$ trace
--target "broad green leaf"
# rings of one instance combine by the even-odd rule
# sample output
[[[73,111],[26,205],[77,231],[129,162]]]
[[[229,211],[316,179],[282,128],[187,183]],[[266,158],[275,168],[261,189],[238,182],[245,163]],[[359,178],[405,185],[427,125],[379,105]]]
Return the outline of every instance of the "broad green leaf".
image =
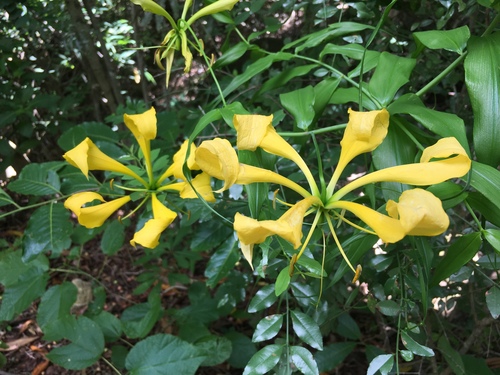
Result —
[[[496,229],[487,229],[482,232],[483,235],[486,241],[499,253],[500,253],[500,230]]]
[[[318,366],[310,351],[305,348],[298,346],[290,346],[290,353],[291,361],[295,366],[302,374],[309,375],[319,375]]]
[[[71,235],[73,226],[70,220],[70,212],[64,208],[63,204],[50,202],[50,203],[35,210],[31,216],[24,234],[23,243],[23,261],[28,261],[32,259],[42,252],[47,251],[51,251],[56,254],[60,254],[64,250],[69,248],[71,244],[70,234]]]
[[[70,344],[63,346],[54,348],[47,356],[50,361],[67,369],[74,370],[80,370],[90,366],[96,362],[101,356],[104,350],[104,336],[97,324],[88,318],[81,316],[71,327],[66,338],[70,340]]]
[[[330,100],[330,104],[336,104],[359,103],[359,89],[354,87],[344,88],[341,87],[336,89],[332,96]],[[367,95],[363,93],[362,95],[363,101],[363,107],[368,110],[375,110],[380,109],[380,105],[373,102]]]
[[[217,220],[212,220],[201,225],[195,232],[191,242],[190,250],[198,252],[201,251],[207,251],[219,246],[227,239],[227,237],[233,233],[232,229],[224,225],[223,221]]]
[[[446,210],[455,206],[461,203],[468,197],[468,193],[463,186],[451,181],[446,181],[441,183],[430,186],[427,190],[432,193],[441,200],[443,204],[443,208]]]
[[[306,255],[305,254],[299,258],[296,264],[297,267],[297,264],[307,269],[307,270],[312,277],[325,277],[328,275],[327,274],[322,267],[321,263],[320,263],[314,259],[310,258]]]
[[[310,316],[298,311],[293,310],[289,313],[291,313],[293,330],[298,337],[303,341],[312,347],[319,350],[323,350],[323,342],[321,333],[318,325]]]
[[[18,250],[14,251],[0,251],[0,284],[2,284],[6,287],[17,284],[24,274],[28,272],[31,269],[37,269],[39,274],[41,274],[49,269],[49,260],[43,255],[42,255],[28,262],[24,262],[22,259],[22,252]]]
[[[498,11],[500,11],[500,0],[479,0],[476,2],[481,5],[488,8],[492,8]]]
[[[255,62],[247,66],[244,72],[235,77],[231,82],[223,91],[223,96],[227,97],[235,90],[240,87],[252,78],[263,71],[269,68],[274,62],[279,61],[283,61],[290,60],[294,56],[291,54],[282,52],[278,52],[259,59]]]
[[[64,150],[67,151],[75,147],[83,141],[87,137],[91,138],[94,143],[103,142],[114,144],[119,142],[120,138],[119,134],[111,129],[111,127],[103,123],[97,122],[86,122],[70,128],[60,136],[57,142],[60,147]]]
[[[266,373],[276,366],[280,359],[283,350],[283,346],[274,344],[273,345],[269,345],[263,348],[256,353],[252,357],[247,365],[244,370],[243,375],[260,375]]]
[[[3,353],[0,353],[0,368],[4,367],[6,365],[7,361],[7,359]]]
[[[472,164],[470,174],[470,185],[478,191],[500,210],[500,201],[498,198],[498,188],[500,185],[500,171],[488,165],[473,161]],[[461,178],[466,182],[468,181],[468,175]]]
[[[275,292],[276,296],[280,296],[281,294],[287,290],[290,283],[291,278],[289,273],[290,271],[288,266],[287,266],[281,270],[276,280],[275,288]]]
[[[260,217],[261,209],[264,203],[264,202],[268,201],[268,196],[269,188],[267,183],[253,183],[251,184],[245,185],[245,190],[247,194],[247,198],[248,204],[250,211],[252,217]],[[258,156],[263,156],[263,152],[261,150],[257,150],[254,152],[243,150],[238,152],[240,162],[243,163],[259,167],[266,167],[258,162],[263,159]]]
[[[355,320],[347,313],[342,313],[337,320],[338,326],[337,324],[336,330],[339,334],[351,340],[359,340],[361,337],[361,332]]]
[[[317,64],[308,64],[285,69],[278,74],[265,81],[255,95],[255,97],[258,97],[264,93],[271,90],[282,87],[292,79],[296,77],[302,76],[307,74],[314,68],[318,66]]]
[[[314,90],[312,86],[307,86],[305,87],[291,92],[285,93],[280,95],[280,101],[283,106],[294,118],[298,128],[306,131],[313,121],[315,116],[314,104],[315,100]]]
[[[120,320],[114,315],[106,311],[101,311],[98,315],[90,317],[94,322],[98,324],[102,331],[106,342],[113,342],[119,339],[122,333],[122,326]]]
[[[493,318],[496,319],[500,316],[500,290],[497,286],[493,286],[486,294],[486,300],[487,306]]]
[[[408,114],[416,120],[423,126],[434,133],[444,137],[455,137],[468,153],[469,147],[465,129],[464,121],[454,114],[442,112],[425,107],[420,98],[414,94],[409,93],[401,96],[389,105],[388,109],[391,115],[402,114]]]
[[[271,306],[277,299],[275,292],[275,288],[274,283],[266,286],[259,290],[249,303],[248,312],[253,313],[262,310]]]
[[[149,295],[148,302],[134,305],[125,309],[121,317],[122,327],[125,334],[130,338],[143,338],[149,333],[160,316],[161,311],[160,298],[159,294],[153,291]]]
[[[315,116],[314,121],[315,123],[320,118],[328,104],[333,94],[337,88],[340,83],[340,79],[336,78],[329,78],[323,80],[317,84],[314,88],[314,102],[313,107],[315,112]]]
[[[452,348],[445,335],[442,335],[438,342],[438,349],[441,353],[453,372],[453,374],[460,375],[464,375],[466,374],[464,365],[462,359],[460,355],[457,351]]]
[[[488,199],[482,194],[478,192],[468,192],[467,197],[467,201],[475,211],[477,211],[489,221],[498,227],[500,227],[500,207],[499,207]]]
[[[413,36],[417,42],[430,49],[443,49],[462,54],[470,37],[470,32],[468,26],[464,26],[450,30],[433,30],[413,33]]]
[[[197,341],[195,345],[198,350],[199,348],[200,355],[204,355],[205,357],[204,361],[201,364],[201,366],[215,366],[220,364],[226,361],[230,357],[232,350],[232,342],[227,338],[223,337],[219,337],[211,335],[199,341]],[[234,348],[237,350],[240,348]]]
[[[390,316],[398,316],[400,312],[400,307],[395,301],[391,300],[383,300],[385,301],[381,301],[376,305],[379,310],[383,315]]]
[[[42,298],[37,311],[37,322],[44,334],[44,339],[54,341],[67,336],[67,333],[61,331],[60,329],[62,320],[72,319],[72,316],[70,310],[77,297],[77,288],[72,282],[63,282],[62,284],[53,286],[46,291]]]
[[[379,371],[383,375],[387,375],[392,368],[394,364],[394,354],[383,354],[376,357],[371,361],[367,371],[367,375],[374,375]]]
[[[212,255],[205,269],[204,277],[207,277],[207,286],[211,288],[215,287],[220,280],[225,277],[233,269],[235,264],[241,258],[237,249],[237,241],[235,236],[231,235],[220,245]]]
[[[339,342],[328,345],[324,347],[323,351],[319,351],[315,353],[315,358],[318,365],[319,371],[323,373],[331,373],[337,366],[341,364],[348,355],[353,351],[356,346],[356,342]]]
[[[401,339],[406,348],[416,355],[427,357],[431,357],[434,356],[434,352],[432,349],[420,344],[413,339],[406,331],[402,331],[401,334]]]
[[[481,237],[481,233],[477,232],[473,233],[470,233],[456,239],[454,243],[449,247],[445,255],[436,267],[431,283],[431,285],[437,285],[440,281],[445,279],[456,272],[476,254],[480,247],[482,242]]]
[[[468,44],[468,54],[464,63],[466,84],[470,99],[474,116],[473,138],[475,151],[478,161],[489,165],[495,167],[500,164],[500,152],[498,152],[498,146],[500,143],[500,128],[497,121],[500,117],[500,68],[500,52],[500,31],[484,37],[471,37]]]
[[[232,342],[233,350],[229,359],[228,360],[229,365],[235,368],[244,368],[247,364],[251,358],[257,351],[255,346],[249,337],[241,333],[235,331],[231,331],[224,335]]]
[[[56,170],[62,166],[63,162],[52,162],[48,163],[34,163],[26,165],[21,171],[17,180],[15,180],[8,184],[8,189],[21,194],[41,196],[46,195],[60,194],[60,182]]]
[[[129,352],[127,348],[125,346],[119,345],[113,345],[111,348],[111,361],[114,366],[120,370],[126,369],[125,368],[125,364],[126,358]]]
[[[18,282],[5,288],[1,301],[0,310],[0,322],[12,320],[15,315],[20,313],[30,306],[33,301],[38,298],[44,293],[49,275],[38,268],[32,267],[27,270],[19,277]]]
[[[383,51],[379,58],[378,64],[368,86],[368,89],[372,95],[376,98],[382,107],[387,106],[392,100],[399,89],[408,82],[411,73],[416,64],[416,60],[397,56]]]
[[[320,54],[321,58],[325,55],[330,54],[338,54],[344,57],[348,57],[357,60],[361,60],[365,51],[365,47],[359,44],[352,43],[345,45],[327,44]],[[363,72],[365,73],[371,70],[376,67],[380,56],[380,52],[369,50],[367,50],[365,56],[363,66]],[[359,76],[361,72],[361,63],[348,73],[349,78],[352,78]]]
[[[104,231],[103,235],[101,239],[101,248],[104,254],[109,255],[113,255],[117,253],[119,249],[123,246],[125,237],[125,225],[121,222],[116,220],[109,223]]]
[[[274,315],[266,316],[258,323],[254,331],[252,339],[253,342],[259,342],[269,340],[276,336],[279,332],[282,326],[283,322],[283,314],[276,314]]]
[[[232,63],[236,61],[244,55],[249,48],[248,43],[240,42],[232,46],[221,55],[216,61],[213,66],[214,69],[217,69]]]
[[[126,359],[126,367],[130,375],[169,375],[173,374],[180,375],[194,375],[201,364],[205,360],[205,356],[201,354],[200,350],[194,346],[174,336],[167,334],[156,334],[145,339],[137,343],[130,351]]]
[[[470,355],[461,355],[464,364],[467,375],[495,375],[486,362],[486,360],[482,358],[478,358],[474,356]],[[500,6],[500,1],[499,4]]]
[[[413,360],[414,359],[414,355],[411,351],[407,350],[400,350],[401,357],[406,361],[409,362]]]
[[[0,189],[0,207],[13,204],[13,205],[17,205],[14,201],[7,193],[4,189]]]

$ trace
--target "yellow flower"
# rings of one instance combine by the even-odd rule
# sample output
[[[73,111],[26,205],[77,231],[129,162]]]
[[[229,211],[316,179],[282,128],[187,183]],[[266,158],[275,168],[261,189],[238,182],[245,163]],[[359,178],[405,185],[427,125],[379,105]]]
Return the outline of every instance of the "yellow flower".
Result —
[[[389,123],[389,113],[384,109],[365,113],[349,110],[349,120],[341,144],[341,152],[338,164],[328,184],[319,189],[308,166],[295,149],[278,134],[272,125],[272,116],[246,115],[235,115],[233,120],[237,133],[237,148],[241,150],[254,150],[259,147],[270,153],[293,161],[303,173],[309,185],[310,192],[291,180],[271,171],[239,163],[236,153],[227,140],[216,139],[203,142],[196,151],[196,162],[202,170],[225,183],[219,191],[226,190],[234,184],[244,185],[256,182],[274,183],[290,188],[303,197],[283,214],[278,220],[260,221],[237,214],[235,218],[234,227],[245,257],[251,265],[252,260],[253,244],[262,243],[268,236],[277,235],[288,241],[296,248],[302,246],[295,260],[301,256],[321,218],[326,221],[340,251],[354,272],[357,272],[346,257],[335,233],[332,218],[342,220],[357,228],[378,235],[385,243],[394,243],[409,235],[435,236],[442,233],[447,229],[449,222],[440,200],[427,191],[420,189],[407,190],[402,194],[398,203],[390,201],[386,205],[389,215],[385,215],[361,204],[341,199],[348,193],[366,184],[384,181],[395,181],[418,186],[426,186],[464,175],[469,171],[471,162],[465,151],[455,138],[443,138],[434,145],[425,149],[419,163],[398,166],[377,171],[357,179],[335,192],[335,186],[344,169],[354,157],[366,152],[370,152],[380,145],[386,136]],[[302,219],[313,212],[315,216],[306,239],[302,241]],[[370,227],[372,232],[353,223],[344,217],[343,211],[349,211]],[[293,218],[293,226],[288,222]]]
[[[192,0],[185,1],[181,17],[176,23],[171,15],[163,8],[152,0],[130,0],[135,4],[139,5],[146,11],[165,17],[170,24],[172,28],[164,38],[160,48],[155,53],[155,60],[159,67],[166,70],[166,86],[168,86],[175,51],[180,50],[185,60],[185,64],[184,73],[189,72],[192,60],[192,54],[189,48],[188,43],[198,49],[200,48],[191,42],[187,36],[187,30],[194,35],[190,28],[193,23],[199,19],[208,15],[219,13],[227,10],[231,10],[238,0],[218,0],[204,7],[198,11],[188,19],[186,20],[187,13],[192,3]],[[161,62],[164,58],[166,62],[166,69]],[[199,50],[200,54],[203,51]]]
[[[152,194],[152,201],[153,219],[148,220],[145,224],[142,229],[135,233],[133,238],[130,242],[132,246],[139,244],[147,248],[155,248],[159,243],[159,239],[161,234],[172,222],[177,216],[175,212],[169,209],[160,202],[155,194]]]
[[[84,207],[83,206],[96,200],[103,202],[105,202],[104,198],[99,194],[94,192],[83,192],[74,194],[67,199],[64,204],[65,208],[71,210],[77,217],[79,223],[87,228],[101,227],[106,219],[123,205],[130,201],[130,197],[126,196],[104,203],[92,206]]]

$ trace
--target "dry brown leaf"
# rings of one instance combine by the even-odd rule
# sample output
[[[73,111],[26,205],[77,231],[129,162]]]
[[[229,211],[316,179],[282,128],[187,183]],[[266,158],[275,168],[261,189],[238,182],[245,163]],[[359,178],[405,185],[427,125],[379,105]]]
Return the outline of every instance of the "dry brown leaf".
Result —
[[[38,364],[33,370],[31,374],[32,375],[40,375],[48,366],[50,362],[47,360],[46,360],[43,362]]]
[[[19,348],[28,344],[32,342],[37,339],[39,338],[35,336],[36,337],[26,337],[17,339],[6,343],[9,347],[4,349],[0,347],[0,351],[13,351],[19,349]]]

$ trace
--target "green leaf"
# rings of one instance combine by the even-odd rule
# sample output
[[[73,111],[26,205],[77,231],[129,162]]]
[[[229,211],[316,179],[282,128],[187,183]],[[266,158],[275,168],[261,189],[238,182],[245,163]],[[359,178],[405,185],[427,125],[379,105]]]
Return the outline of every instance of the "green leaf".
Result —
[[[445,335],[442,335],[438,342],[438,349],[441,353],[451,369],[453,374],[460,375],[465,375],[466,373],[464,364],[460,355],[457,351],[452,348]]]
[[[119,339],[122,333],[122,326],[120,321],[117,317],[110,313],[106,311],[101,311],[98,315],[90,317],[94,322],[98,324],[102,331],[106,342],[113,342]]]
[[[464,63],[466,84],[471,102],[474,118],[473,135],[474,147],[478,161],[495,167],[500,164],[500,154],[497,147],[500,143],[500,128],[497,121],[500,117],[500,69],[497,68],[500,66],[500,32],[496,32],[492,34],[484,37],[471,37],[468,44],[468,54]]]
[[[24,274],[28,272],[31,269],[37,269],[39,274],[43,273],[49,269],[49,262],[47,258],[42,255],[28,262],[23,262],[22,257],[22,251],[0,251],[0,283],[7,287],[17,284]]]
[[[71,244],[70,234],[71,235],[73,226],[70,220],[70,212],[64,208],[63,204],[50,202],[49,204],[41,207],[34,211],[29,220],[24,234],[23,243],[23,261],[29,261],[44,251],[51,251],[56,254],[60,254],[64,250],[69,248]]]
[[[498,188],[500,185],[500,171],[492,167],[478,162],[472,161],[472,164],[470,174],[470,185],[478,191],[500,210],[500,201],[498,198]],[[467,182],[469,177],[467,175],[461,178]]]
[[[409,93],[401,96],[389,105],[388,109],[391,115],[402,114],[408,114],[430,131],[443,137],[455,137],[468,153],[469,147],[465,129],[464,121],[455,114],[447,113],[427,108],[417,95]]]
[[[96,362],[101,356],[104,350],[104,337],[100,329],[97,324],[88,318],[81,316],[71,327],[66,338],[73,342],[72,343],[61,347],[54,348],[47,356],[50,361],[67,369],[74,370],[80,370],[90,366]]]
[[[275,288],[274,283],[266,286],[259,290],[249,303],[248,312],[253,313],[262,310],[271,306],[277,299],[275,292]]]
[[[416,64],[416,60],[401,57],[384,52],[380,55],[377,67],[369,83],[368,88],[370,92],[378,101],[382,107],[387,106],[392,100],[399,89],[408,82],[411,73]]]
[[[39,268],[31,267],[21,275],[20,275],[17,283],[5,288],[1,301],[0,310],[0,322],[12,320],[15,315],[20,313],[30,306],[33,301],[44,293],[49,275]]]
[[[143,338],[149,333],[160,316],[161,310],[160,298],[159,294],[153,291],[149,295],[148,302],[135,305],[127,308],[123,313],[121,317],[123,332],[130,338]]]
[[[481,233],[477,232],[471,233],[458,238],[448,249],[446,253],[437,266],[430,285],[437,285],[440,281],[445,279],[456,272],[476,254],[480,247],[482,242],[481,237]]]
[[[232,63],[236,61],[246,53],[249,48],[248,44],[243,42],[239,42],[225,51],[216,61],[213,65],[213,69],[217,69]]]
[[[413,33],[413,36],[417,42],[430,49],[443,49],[462,54],[470,37],[470,32],[468,26],[464,26],[450,30],[433,30]]]
[[[305,348],[298,346],[290,346],[290,356],[291,361],[295,366],[302,374],[309,375],[319,375],[318,366],[310,351]]]
[[[140,5],[144,11],[159,15],[164,17],[168,19],[172,19],[169,13],[163,8],[152,0],[131,0],[133,4]]]
[[[264,374],[274,368],[279,361],[283,350],[283,346],[274,344],[273,345],[269,345],[263,348],[253,355],[246,367],[245,367],[243,375],[259,375]]]
[[[374,375],[378,371],[383,375],[387,375],[392,368],[394,364],[394,354],[383,354],[376,357],[371,361],[367,371],[367,375]]]
[[[67,335],[67,333],[61,332],[61,321],[73,318],[70,311],[73,304],[77,299],[77,288],[73,283],[67,282],[63,282],[62,284],[53,286],[46,291],[42,298],[37,311],[37,322],[44,334],[44,340],[54,341],[59,340]]]
[[[310,64],[308,65],[303,65],[285,69],[278,74],[265,81],[260,88],[255,94],[254,97],[259,97],[264,93],[271,90],[282,87],[292,79],[296,77],[302,76],[308,74],[313,68],[317,67],[317,64]]]
[[[291,312],[292,322],[292,326],[295,333],[300,339],[312,347],[319,350],[323,350],[323,342],[321,333],[318,324],[309,316],[301,312],[296,311],[292,310]]]
[[[200,341],[196,342],[195,346],[199,349],[200,355],[204,355],[205,357],[204,361],[201,364],[201,366],[215,366],[220,364],[226,361],[230,357],[232,350],[232,342],[227,338],[223,337],[219,337],[211,335],[211,336],[205,338]],[[239,348],[236,348],[237,351]]]
[[[120,221],[116,220],[110,222],[107,226],[103,234],[101,241],[101,248],[104,254],[109,255],[113,255],[117,253],[119,249],[123,246],[125,237],[125,226]]]
[[[87,136],[95,143],[104,142],[112,144],[116,144],[120,141],[120,137],[118,133],[112,130],[111,127],[103,123],[97,122],[85,122],[81,124],[70,128],[60,136],[57,142],[60,147],[64,150],[67,151],[75,147],[83,141]]]
[[[244,368],[247,364],[251,358],[257,351],[255,346],[252,342],[250,338],[243,334],[235,331],[230,331],[224,336],[230,340],[231,340],[233,349],[230,357],[228,360],[229,365],[235,368]]]
[[[212,288],[216,286],[219,281],[226,276],[233,269],[235,264],[240,258],[239,252],[237,250],[237,239],[231,234],[216,250],[210,259],[205,269],[205,273],[204,274],[207,279],[206,283],[208,287]]]
[[[172,374],[181,375],[194,375],[201,364],[205,360],[205,356],[201,354],[199,349],[192,345],[174,336],[167,334],[156,334],[145,339],[139,342],[132,348],[127,357],[125,366],[129,371],[130,375],[168,375]]]
[[[306,131],[311,124],[315,116],[314,104],[315,100],[315,94],[312,86],[308,86],[291,92],[285,93],[280,95],[280,101],[283,106],[294,118],[298,128]]]
[[[402,331],[401,334],[401,339],[406,348],[416,355],[427,357],[431,357],[434,356],[434,352],[432,349],[420,344],[413,339],[406,331]]]
[[[493,318],[496,319],[500,316],[500,290],[497,286],[493,286],[486,294],[486,300],[487,306]]]
[[[283,322],[283,314],[276,314],[274,315],[266,316],[258,323],[256,327],[252,338],[252,342],[259,342],[269,340],[276,336],[279,332],[282,326]]]
[[[488,229],[482,231],[483,236],[488,243],[499,253],[500,253],[500,230],[496,229]]]
[[[8,195],[4,189],[0,189],[0,207],[13,204],[16,205],[15,201]]]
[[[339,342],[328,345],[324,347],[323,351],[319,351],[315,353],[315,358],[318,365],[319,371],[322,373],[332,373],[333,370],[344,361],[345,358],[353,351],[356,346],[356,342]]]
[[[281,270],[276,280],[275,288],[275,292],[276,296],[280,296],[281,294],[287,290],[291,280],[289,272],[289,267],[287,266]]]
[[[488,199],[482,194],[478,192],[467,192],[467,201],[471,206],[474,210],[480,212],[482,216],[496,226],[500,228],[500,208],[495,204]]]
[[[15,192],[26,195],[34,195],[38,196],[60,194],[60,183],[59,178],[55,170],[62,166],[63,162],[50,162],[48,163],[33,163],[25,166],[20,173],[18,179],[8,184],[8,189]]]
[[[347,313],[342,313],[338,318],[338,324],[336,330],[342,336],[352,340],[359,340],[361,337],[361,332],[355,320]]]
[[[385,300],[377,303],[377,307],[382,314],[388,316],[398,316],[400,312],[400,307],[395,301],[391,300]]]

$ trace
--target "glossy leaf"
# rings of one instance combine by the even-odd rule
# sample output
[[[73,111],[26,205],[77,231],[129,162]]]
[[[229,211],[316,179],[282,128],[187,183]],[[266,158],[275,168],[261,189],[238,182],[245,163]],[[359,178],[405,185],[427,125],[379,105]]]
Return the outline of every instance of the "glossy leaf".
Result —
[[[314,90],[312,86],[307,86],[305,87],[291,92],[285,93],[280,95],[280,101],[283,106],[294,118],[298,128],[306,131],[311,124],[315,116],[314,104],[315,100]]]
[[[496,319],[500,316],[500,288],[493,286],[486,294],[486,300],[487,306],[493,318]]]
[[[323,349],[323,341],[321,333],[318,324],[308,315],[301,312],[292,310],[290,313],[292,320],[292,324],[293,330],[298,337],[307,344],[316,349],[321,350]]]
[[[400,307],[395,301],[391,300],[384,300],[377,303],[377,307],[382,314],[388,316],[398,316],[400,312]]]
[[[109,223],[104,231],[103,235],[101,239],[101,248],[104,254],[109,255],[113,255],[117,253],[119,249],[123,246],[125,238],[125,226],[121,221],[115,220]]]
[[[221,55],[216,61],[213,66],[214,69],[217,69],[232,63],[236,61],[242,57],[246,52],[249,48],[248,43],[240,42],[232,46]]]
[[[281,294],[287,290],[291,280],[289,272],[289,267],[287,266],[281,270],[276,280],[275,288],[275,292],[276,296],[280,296]]]
[[[252,339],[253,342],[259,342],[269,340],[276,336],[279,332],[283,324],[283,314],[277,314],[273,315],[267,316],[260,320],[255,329]]]
[[[72,325],[66,338],[72,342],[67,345],[55,348],[46,356],[50,361],[67,369],[74,370],[80,370],[90,366],[96,362],[101,356],[104,350],[104,337],[100,329],[97,324],[88,318],[82,316]]]
[[[401,339],[406,348],[416,355],[427,357],[431,357],[434,356],[434,352],[432,349],[420,344],[413,339],[407,332],[403,331],[401,333]]]
[[[32,259],[42,252],[47,251],[51,251],[59,255],[63,250],[68,249],[71,244],[70,236],[72,232],[72,224],[69,219],[70,215],[69,211],[65,209],[62,203],[50,203],[37,209],[31,216],[24,234],[23,247],[24,252],[23,257],[24,262]]]
[[[379,371],[383,375],[387,375],[392,368],[394,364],[394,354],[383,354],[377,356],[371,361],[367,371],[367,375],[374,375]]]
[[[263,348],[256,353],[252,357],[247,365],[244,370],[243,375],[259,375],[264,374],[274,368],[278,364],[283,350],[283,346],[274,344],[273,345],[269,345]]]
[[[188,375],[194,375],[199,367],[206,357],[200,353],[200,350],[194,346],[174,336],[167,334],[156,334],[145,339],[139,342],[132,348],[127,356],[125,365],[130,375],[165,375],[169,374]]]
[[[498,188],[500,185],[500,171],[487,165],[478,162],[472,161],[470,180],[470,185],[484,196],[494,205],[500,210],[500,201],[498,198]],[[461,178],[467,182],[468,180],[468,175]]]
[[[437,266],[430,285],[437,285],[440,281],[445,279],[456,272],[476,254],[481,245],[481,234],[477,232],[475,233],[471,233],[458,238],[448,249],[446,253]]]
[[[382,107],[387,106],[392,100],[399,89],[408,82],[411,73],[416,64],[416,60],[401,57],[385,52],[380,55],[377,67],[369,83],[368,88],[370,92],[378,101]]]
[[[275,287],[273,283],[264,287],[257,292],[250,302],[248,309],[248,313],[253,313],[262,310],[271,306],[277,299],[275,292]]]
[[[56,172],[57,169],[62,166],[62,162],[52,162],[48,163],[33,163],[25,166],[20,173],[17,179],[8,184],[8,189],[14,192],[27,195],[34,195],[38,196],[60,194],[60,183],[59,178]]]
[[[257,97],[268,91],[278,88],[282,87],[292,79],[298,77],[308,74],[313,68],[318,66],[315,64],[304,65],[296,66],[291,68],[285,69],[278,74],[265,81],[255,95]]]
[[[443,49],[462,54],[469,38],[470,38],[470,32],[468,26],[464,26],[450,30],[433,30],[413,33],[413,38],[426,47],[432,49]]]
[[[159,293],[158,294],[153,291],[149,294],[148,302],[134,305],[125,309],[121,317],[121,320],[124,333],[130,338],[143,338],[150,332],[160,315],[161,310]]]
[[[473,138],[477,159],[478,161],[495,167],[500,164],[500,154],[497,147],[500,143],[500,128],[497,121],[500,117],[500,71],[498,67],[500,63],[500,31],[487,36],[483,37],[471,37],[468,46],[468,54],[464,63],[466,84],[470,99],[474,116]]]
[[[500,253],[500,230],[496,229],[487,229],[482,232],[483,235],[486,241],[499,253]]]
[[[290,346],[290,357],[291,361],[295,366],[302,374],[309,375],[319,375],[318,367],[316,362],[313,357],[310,351],[305,348],[298,346]]]
[[[235,264],[240,258],[240,256],[236,249],[237,242],[236,237],[232,235],[228,238],[220,245],[212,255],[206,267],[205,272],[207,286],[211,288],[215,287],[220,280],[225,277],[233,269]]]

